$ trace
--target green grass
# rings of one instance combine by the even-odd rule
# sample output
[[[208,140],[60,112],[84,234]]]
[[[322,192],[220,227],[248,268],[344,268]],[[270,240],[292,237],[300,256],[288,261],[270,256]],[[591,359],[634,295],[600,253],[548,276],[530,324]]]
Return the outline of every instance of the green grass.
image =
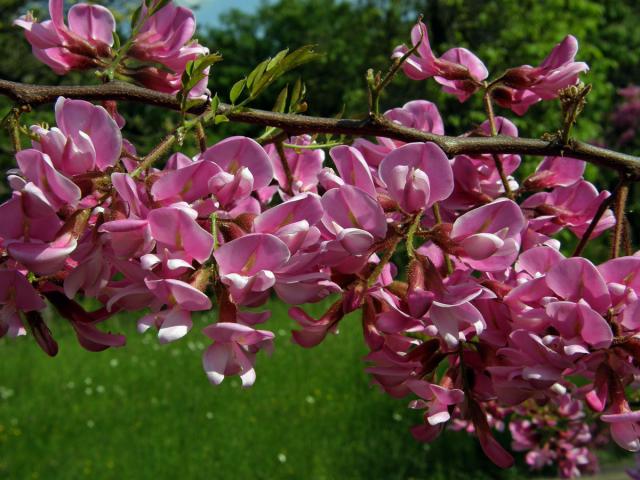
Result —
[[[331,337],[314,350],[305,350],[290,343],[289,334],[292,325],[282,304],[272,303],[273,317],[268,326],[276,332],[276,349],[271,359],[261,353],[257,362],[258,381],[251,389],[241,389],[238,379],[228,379],[217,389],[209,384],[201,368],[201,352],[208,340],[199,332],[207,320],[201,317],[187,337],[171,345],[159,346],[153,334],[140,335],[135,332],[133,318],[115,318],[110,327],[128,334],[128,346],[95,354],[81,350],[70,328],[59,321],[50,322],[60,345],[60,354],[52,360],[41,352],[31,338],[0,341],[0,478],[7,479],[124,479],[307,479],[481,479],[520,478],[521,473],[499,471],[485,459],[475,441],[463,434],[445,433],[434,445],[421,445],[412,439],[408,427],[420,421],[420,414],[406,409],[407,401],[389,398],[371,386],[363,370],[362,356],[366,353],[357,316],[345,319],[340,335]],[[322,305],[311,310],[319,314]]]

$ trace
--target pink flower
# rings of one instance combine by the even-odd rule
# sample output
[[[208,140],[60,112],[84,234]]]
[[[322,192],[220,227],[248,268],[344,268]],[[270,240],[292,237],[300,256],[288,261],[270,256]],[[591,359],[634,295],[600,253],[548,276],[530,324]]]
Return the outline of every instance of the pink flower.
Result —
[[[269,209],[254,219],[253,224],[253,232],[273,234],[285,243],[292,255],[301,249],[314,248],[320,239],[320,232],[315,225],[319,223],[324,213],[320,199],[317,195],[308,193],[298,195],[283,203]]]
[[[292,332],[292,340],[299,345],[305,348],[310,348],[318,345],[324,340],[328,333],[337,331],[339,321],[344,317],[343,300],[338,300],[317,320],[312,317],[299,307],[294,307],[289,310],[289,316],[299,323],[303,330]]]
[[[434,103],[424,100],[413,100],[405,104],[400,108],[394,108],[385,112],[384,117],[393,122],[411,128],[440,135],[444,135],[444,126],[443,121],[437,107]],[[373,143],[362,138],[358,138],[353,142],[353,147],[359,149],[368,164],[372,167],[377,167],[386,155],[392,150],[404,144],[406,142],[383,137],[376,137],[377,143]]]
[[[529,210],[535,217],[530,220],[531,227],[536,231],[550,235],[556,233],[565,226],[578,236],[583,236],[601,203],[610,195],[607,191],[598,192],[594,185],[584,180],[580,180],[567,187],[560,186],[549,192],[539,192],[529,197],[522,202],[521,207],[525,210]],[[615,218],[612,211],[608,209],[601,218],[593,232],[590,238],[595,238],[604,231],[612,227],[615,223]]]
[[[132,74],[135,79],[149,88],[168,93],[175,93],[181,90],[181,78],[188,62],[194,60],[198,57],[209,53],[208,49],[195,41],[191,41],[196,29],[196,24],[194,14],[190,9],[176,5],[172,2],[168,2],[165,6],[150,16],[145,4],[140,14],[140,18],[144,23],[133,40],[133,45],[128,54],[133,57],[144,62],[155,62],[167,66],[172,72],[165,71],[153,66],[146,67]],[[195,98],[207,93],[208,76],[190,92],[190,96]]]
[[[379,176],[386,186],[391,198],[397,201],[400,206],[405,212],[414,213],[425,210],[435,203],[447,199],[453,190],[453,174],[449,161],[443,151],[436,145],[432,143],[412,143],[401,146],[389,153],[381,163],[379,169]]]
[[[75,208],[80,200],[81,194],[79,187],[68,178],[56,170],[49,156],[35,149],[28,149],[17,152],[16,157],[17,163],[26,179],[38,186],[54,209],[58,210],[64,207]]]
[[[300,193],[310,192],[317,193],[317,188],[319,177],[325,157],[325,152],[321,149],[305,149],[285,148],[284,152],[288,169],[291,175],[291,181],[287,176],[286,169],[278,152],[273,143],[264,147],[272,163],[277,186],[268,186],[261,189],[259,193],[261,201],[267,204],[273,194],[278,190],[282,199],[287,199],[290,194],[296,195]],[[294,145],[306,146],[314,144],[310,135],[302,135],[289,138],[288,143]]]
[[[77,4],[72,6],[68,14],[69,27],[64,24],[63,15],[64,0],[49,0],[49,9],[51,20],[39,23],[28,13],[13,22],[25,30],[25,37],[32,46],[34,56],[47,65],[56,73],[62,75],[72,70],[93,68],[104,64],[103,60],[111,55],[111,47],[114,43],[113,36],[115,29],[115,19],[108,9],[99,5]]]
[[[578,48],[578,43],[574,36],[568,35],[562,42],[556,45],[539,67],[533,67],[526,65],[508,70],[502,80],[503,84],[508,88],[498,88],[495,97],[498,103],[520,115],[524,114],[531,105],[542,100],[549,100],[558,97],[558,91],[568,86],[576,84],[580,73],[588,71],[587,63],[574,61]]]
[[[290,257],[290,253],[285,243],[274,235],[259,233],[247,235],[224,244],[214,252],[214,257],[217,263],[221,281],[228,287],[234,302],[241,305],[256,305],[262,303],[268,297],[268,291],[276,282],[274,271],[284,265]]]
[[[0,206],[0,213],[5,220],[2,224],[4,228],[0,227],[0,236],[2,240],[2,246],[7,249],[9,255],[33,272],[43,275],[52,274],[61,269],[69,256],[75,249],[77,241],[70,233],[57,234],[63,224],[40,190],[32,184],[27,184],[22,192],[15,192],[12,198]]]
[[[128,51],[130,55],[144,61],[158,62],[169,65],[174,57],[179,54],[180,50],[191,38],[194,34],[196,29],[196,23],[194,15],[190,9],[176,5],[171,1],[153,15],[148,16],[148,10],[145,4],[139,18],[144,19],[144,23],[133,40],[133,47]]]
[[[640,411],[631,412],[626,404],[624,408],[618,408],[608,413],[604,414],[600,417],[603,422],[610,424],[610,429],[612,438],[618,445],[627,450],[635,452],[640,451]]]
[[[221,322],[205,327],[203,333],[215,341],[203,354],[203,367],[211,383],[218,386],[226,376],[239,375],[244,387],[250,387],[255,381],[256,375],[254,370],[255,356],[259,350],[264,349],[271,352],[274,335],[271,331],[257,330],[249,326],[237,323]]]
[[[322,223],[329,235],[335,239],[337,247],[353,255],[361,255],[365,253],[375,240],[385,238],[387,228],[386,219],[383,211],[376,199],[359,188],[346,184],[338,188],[334,188],[326,192],[322,198],[324,213]]]
[[[29,282],[22,273],[17,270],[0,270],[0,305],[2,305],[0,312],[0,338],[6,335],[10,337],[14,337],[27,334],[20,317],[20,312],[38,311],[44,309],[46,305],[35,289]]]
[[[159,208],[151,211],[148,216],[148,224],[152,238],[156,240],[157,248],[161,249],[166,248],[172,252],[182,251],[189,257],[203,263],[210,258],[213,249],[214,241],[212,235],[199,225],[197,221],[197,213],[186,205],[176,204],[170,207]]]
[[[572,185],[582,179],[586,163],[583,161],[567,157],[545,157],[536,169],[535,173],[529,176],[524,183],[525,187],[532,189],[550,188],[560,186],[564,187]]]
[[[451,239],[458,244],[460,250],[458,254],[462,260],[473,268],[483,271],[491,271],[504,270],[515,261],[520,247],[521,233],[525,226],[525,221],[519,206],[510,200],[502,198],[487,205],[482,206],[464,214],[456,219],[451,230]]]
[[[463,48],[454,48],[447,51],[439,58],[435,56],[430,46],[426,25],[420,21],[413,28],[411,32],[412,45],[420,43],[415,54],[411,55],[402,65],[403,70],[408,77],[414,80],[423,80],[432,77],[443,86],[443,91],[456,95],[461,102],[465,101],[482,85],[482,81],[487,78],[488,72],[481,60],[468,50]],[[403,45],[395,48],[392,58],[400,58],[410,49]]]
[[[116,123],[103,107],[97,106],[83,100],[72,100],[61,97],[56,101],[55,110],[57,127],[47,130],[40,127],[32,127],[32,131],[40,137],[39,141],[34,143],[34,148],[41,151],[48,156],[54,168],[63,174],[69,176],[85,173],[96,169],[103,171],[115,165],[121,154],[123,142],[121,133]]]

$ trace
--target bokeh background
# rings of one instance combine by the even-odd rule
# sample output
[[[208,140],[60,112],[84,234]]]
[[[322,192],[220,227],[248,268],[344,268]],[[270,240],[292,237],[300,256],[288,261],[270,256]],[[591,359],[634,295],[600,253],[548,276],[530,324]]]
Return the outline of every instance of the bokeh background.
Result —
[[[200,316],[191,334],[180,342],[160,347],[152,333],[137,335],[134,316],[118,316],[109,327],[128,334],[128,347],[92,355],[80,349],[68,325],[49,318],[62,352],[54,359],[47,358],[29,338],[0,342],[0,478],[191,479],[509,479],[531,477],[522,464],[509,472],[498,471],[485,459],[475,441],[462,433],[447,432],[432,446],[415,443],[407,429],[421,418],[406,408],[406,402],[387,398],[369,384],[361,360],[366,351],[356,318],[346,318],[340,333],[310,352],[289,343],[291,324],[285,306],[273,301],[271,327],[277,335],[274,357],[259,356],[257,384],[246,391],[233,379],[214,389],[209,385],[199,363],[206,340],[198,330],[213,319]],[[367,108],[364,74],[368,68],[386,70],[393,47],[408,40],[409,29],[421,12],[429,26],[431,45],[438,53],[456,45],[472,49],[496,75],[509,66],[539,63],[568,32],[580,39],[579,59],[592,66],[584,80],[594,87],[575,131],[578,138],[639,155],[640,95],[631,86],[640,83],[640,6],[637,0],[302,0],[186,1],[182,3],[196,9],[200,42],[224,55],[224,62],[215,66],[208,87],[225,99],[231,86],[262,60],[284,48],[316,43],[324,57],[288,76],[254,104],[270,110],[281,87],[301,76],[306,84],[310,114],[362,116]],[[11,21],[31,8],[40,19],[48,16],[45,2],[0,0],[0,78],[43,84],[97,83],[90,73],[58,77],[30,55],[30,47]],[[399,75],[382,98],[383,107],[394,107],[417,98],[432,100],[440,107],[448,134],[460,134],[485,120],[478,98],[462,105],[453,97],[442,94],[434,82],[412,82]],[[143,153],[179,121],[173,113],[138,105],[121,105],[120,110],[126,118],[125,134]],[[560,108],[554,101],[534,106],[523,119],[499,110],[514,121],[523,135],[535,137],[560,128]],[[602,455],[606,471],[598,478],[624,478],[623,465],[633,461],[613,448]],[[228,134],[259,134],[259,129],[227,123],[208,133],[210,143]],[[136,2],[117,0],[99,2],[116,10],[123,26]],[[5,131],[0,132],[0,168],[11,168],[13,160]],[[586,176],[603,188],[613,186],[614,176],[590,167]],[[52,109],[43,107],[23,117],[27,123],[53,122]],[[638,189],[632,192],[630,219],[638,241]],[[587,252],[597,259],[604,258],[607,249],[605,237]],[[8,111],[9,102],[0,98],[0,117]],[[318,314],[327,306],[319,304],[309,310]],[[534,165],[525,159],[523,173]],[[0,196],[7,195],[6,185],[1,184]]]

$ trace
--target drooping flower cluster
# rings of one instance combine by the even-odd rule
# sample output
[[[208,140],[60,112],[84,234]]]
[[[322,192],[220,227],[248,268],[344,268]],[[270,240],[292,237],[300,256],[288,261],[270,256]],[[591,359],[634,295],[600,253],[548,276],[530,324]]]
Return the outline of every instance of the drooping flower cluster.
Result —
[[[492,90],[493,97],[501,106],[508,108],[519,115],[526,113],[530,106],[542,100],[549,100],[557,97],[559,90],[577,83],[579,74],[588,70],[587,63],[574,61],[578,48],[578,43],[574,36],[568,35],[562,42],[555,46],[549,55],[536,67],[525,65],[509,69],[495,81],[495,86]],[[455,95],[463,103],[477,91],[485,87],[489,73],[482,61],[466,48],[452,48],[439,57],[435,56],[430,46],[427,28],[420,20],[412,30],[411,35],[412,46],[417,46],[415,52],[403,63],[402,68],[408,77],[415,80],[422,80],[433,77],[442,87],[445,92]],[[392,58],[401,58],[411,50],[403,45],[395,48]]]
[[[95,351],[124,344],[125,338],[97,327],[116,312],[148,310],[138,320],[139,331],[156,330],[161,344],[179,340],[192,330],[194,312],[217,310],[217,319],[201,331],[211,342],[201,359],[208,379],[216,385],[237,374],[245,387],[254,384],[257,353],[273,349],[274,333],[258,327],[269,319],[269,310],[259,311],[273,295],[293,307],[288,312],[298,325],[291,338],[302,347],[314,347],[336,332],[346,314],[361,309],[363,336],[369,350],[366,369],[376,385],[393,397],[413,397],[408,407],[423,411],[423,421],[411,430],[416,439],[432,442],[447,425],[475,432],[485,453],[499,466],[508,467],[514,460],[491,432],[509,420],[514,450],[529,452],[525,458],[533,469],[555,462],[564,477],[595,469],[594,432],[582,424],[584,417],[598,417],[616,442],[628,450],[640,451],[640,412],[632,412],[625,389],[637,378],[640,359],[640,255],[618,258],[596,265],[584,257],[563,255],[558,234],[595,237],[616,224],[609,209],[589,228],[608,195],[583,178],[584,161],[563,157],[545,157],[529,177],[519,176],[520,156],[477,154],[448,157],[436,143],[407,143],[386,138],[364,139],[332,148],[326,155],[308,134],[290,138],[284,144],[263,146],[248,137],[228,137],[191,157],[176,151],[163,165],[142,163],[108,111],[85,101],[60,98],[55,107],[56,127],[32,126],[32,147],[16,153],[17,168],[8,173],[13,196],[0,206],[0,299],[0,336],[25,335],[27,325],[44,351],[54,356],[58,348],[40,313],[49,301],[71,325],[83,347]],[[96,35],[81,28],[109,17],[101,7],[73,7],[65,28],[60,3],[51,1],[52,22],[39,24],[26,17],[20,20],[38,57],[61,72],[81,68],[109,59],[107,29]],[[587,65],[574,61],[577,43],[568,36],[540,66],[510,69],[494,87],[510,94],[494,99],[519,113],[574,82]],[[193,16],[170,3],[149,17],[143,7],[128,55],[177,69],[200,47],[188,42],[193,34]],[[470,51],[454,48],[438,59],[430,49],[424,24],[413,30],[413,41],[421,45],[402,67],[413,78],[433,78],[462,100],[484,86],[487,70]],[[384,113],[389,121],[441,136],[446,125],[434,104],[420,99]],[[516,126],[505,117],[492,117],[468,135],[519,135]],[[330,298],[332,303],[319,319],[312,318],[300,305]],[[158,69],[146,84],[160,91],[172,91],[170,78]],[[88,313],[75,299],[80,296],[95,298],[103,307]],[[98,53],[77,49],[86,43]],[[545,432],[566,429],[552,438]]]
[[[67,20],[68,26],[64,21],[64,0],[49,0],[50,21],[38,22],[30,12],[14,21],[16,25],[22,27],[36,57],[51,68],[56,73],[61,75],[73,70],[116,68],[118,72],[150,88],[167,93],[177,93],[181,88],[181,78],[188,62],[208,53],[208,49],[193,39],[196,27],[194,14],[190,9],[158,0],[143,2],[137,18],[137,23],[133,25],[132,38],[121,48],[114,47],[114,37],[116,30],[116,22],[112,13],[104,6],[81,3],[73,5],[69,10]],[[208,93],[206,77],[189,94],[195,97]]]

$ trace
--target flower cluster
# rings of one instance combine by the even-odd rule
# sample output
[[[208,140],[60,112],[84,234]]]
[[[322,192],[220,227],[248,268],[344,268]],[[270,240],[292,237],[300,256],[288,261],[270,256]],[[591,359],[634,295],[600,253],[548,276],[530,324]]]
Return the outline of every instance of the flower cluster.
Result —
[[[85,101],[60,98],[55,105],[56,127],[32,126],[33,146],[16,154],[17,168],[8,173],[13,196],[0,206],[0,253],[0,336],[25,335],[27,324],[41,348],[53,356],[58,348],[41,315],[46,299],[71,324],[82,346],[95,351],[124,344],[124,337],[97,327],[115,312],[148,310],[138,321],[139,331],[155,330],[161,344],[179,340],[193,328],[193,312],[217,309],[217,320],[201,330],[211,341],[202,358],[207,378],[216,385],[237,374],[245,387],[254,384],[257,353],[273,349],[274,333],[261,327],[271,312],[259,309],[274,295],[291,307],[289,313],[298,325],[291,338],[302,347],[313,347],[337,331],[346,315],[360,309],[364,340],[368,347],[366,370],[376,385],[393,397],[413,397],[408,407],[423,411],[423,421],[411,430],[417,440],[433,441],[447,425],[475,432],[485,453],[499,466],[509,467],[514,460],[491,432],[509,419],[514,451],[527,450],[526,461],[535,469],[556,461],[563,476],[576,476],[596,467],[590,448],[596,437],[582,419],[597,416],[616,442],[628,450],[640,451],[640,412],[631,411],[626,389],[640,373],[640,255],[614,258],[597,266],[585,257],[563,255],[559,236],[595,237],[615,225],[614,213],[600,208],[610,195],[584,179],[583,161],[564,157],[545,157],[530,176],[519,176],[520,156],[477,154],[448,157],[436,143],[409,143],[383,138],[336,146],[326,155],[313,138],[304,134],[265,148],[249,137],[228,137],[191,157],[176,151],[161,168],[141,160],[108,111]],[[507,71],[492,88],[483,83],[488,71],[468,49],[454,49],[437,58],[429,47],[425,26],[421,23],[413,30],[413,42],[420,45],[402,66],[412,79],[432,78],[463,101],[476,90],[491,88],[497,101],[520,114],[537,101],[554,97],[559,89],[574,84],[586,65],[574,60],[578,43],[568,36],[539,67],[522,66]],[[39,24],[26,17],[19,21],[39,58],[61,73],[109,60],[114,22],[104,8],[78,5],[69,12],[69,28],[61,20],[61,2],[51,1],[52,21]],[[201,47],[189,42],[194,27],[192,14],[170,3],[149,16],[143,7],[127,56],[160,63],[177,72]],[[384,113],[388,121],[438,135],[444,134],[444,123],[435,104],[419,99]],[[510,119],[493,116],[467,135],[519,134]],[[173,91],[173,79],[147,65],[136,78],[159,91]],[[315,320],[300,305],[333,298],[325,313]],[[79,296],[95,298],[102,307],[89,313],[75,299]]]
[[[132,36],[122,48],[115,48],[116,22],[112,13],[104,6],[81,3],[73,5],[68,11],[67,26],[64,21],[64,0],[49,0],[50,21],[38,22],[30,12],[13,22],[24,29],[26,38],[32,46],[33,54],[60,76],[72,70],[97,69],[115,69],[119,73],[148,87],[165,93],[177,93],[181,88],[181,77],[187,66],[188,62],[208,53],[208,49],[192,38],[196,28],[194,13],[187,8],[158,0],[143,2],[137,17],[137,22],[132,25]],[[208,92],[206,77],[190,92],[191,96],[200,96]]]
[[[493,96],[498,104],[520,115],[526,113],[530,106],[542,100],[549,100],[558,97],[558,91],[577,82],[579,74],[588,70],[587,63],[574,61],[578,48],[578,43],[574,36],[569,35],[555,47],[537,68],[527,65],[511,68],[494,81]],[[415,80],[422,80],[433,77],[442,87],[445,92],[455,95],[462,103],[480,89],[484,88],[489,74],[485,65],[476,55],[464,48],[452,48],[439,57],[435,56],[430,46],[426,24],[419,21],[410,34],[415,51],[402,65],[403,70],[408,77]],[[392,58],[401,58],[411,50],[403,45],[395,48]]]

